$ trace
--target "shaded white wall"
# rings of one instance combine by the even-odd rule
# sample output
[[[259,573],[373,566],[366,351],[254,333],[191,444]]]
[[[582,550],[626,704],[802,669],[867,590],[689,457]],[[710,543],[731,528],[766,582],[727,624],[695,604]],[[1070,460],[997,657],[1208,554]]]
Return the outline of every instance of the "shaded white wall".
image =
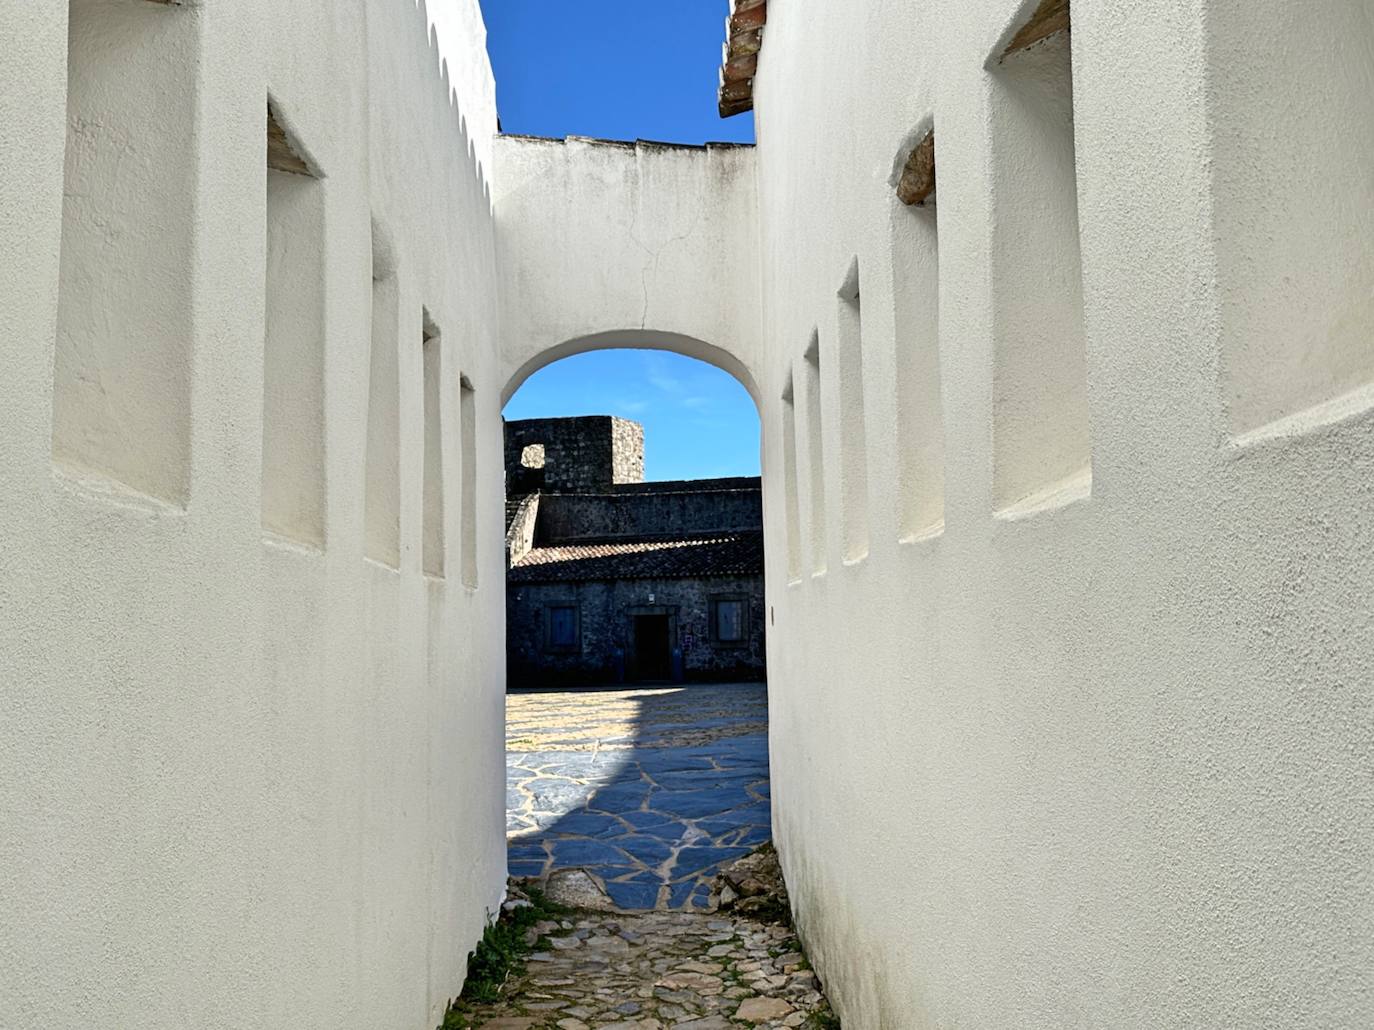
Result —
[[[1206,0],[1075,3],[1072,48],[1076,196],[1064,194],[1042,139],[1025,140],[1006,71],[986,67],[1027,3],[1005,0],[833,5],[773,0],[756,87],[764,349],[757,370],[763,402],[775,829],[805,940],[847,1028],[1364,1027],[1374,1022],[1374,621],[1374,417],[1364,399],[1235,443],[1234,434],[1371,381],[1369,303],[1370,5],[1357,1],[1302,6]],[[1074,413],[1065,330],[1029,303],[1067,273],[1071,250],[1081,251],[1081,412],[1093,473],[1010,518],[997,516],[1024,488],[1074,468],[1040,441],[1005,438]],[[845,420],[836,297],[856,256],[861,275],[869,557],[844,563],[842,437],[858,428]],[[908,235],[890,181],[920,127],[932,123],[937,135],[938,311],[925,289],[937,233]],[[937,375],[943,433],[944,530],[898,540],[935,521],[936,502],[903,495],[907,483],[934,492],[932,427],[907,412],[914,375]],[[815,331],[820,339],[823,519],[811,516],[804,354]],[[800,512],[801,555],[821,539],[826,559],[788,572],[787,511]],[[794,443],[802,471],[797,502],[785,495]],[[923,351],[938,313],[938,363]],[[1008,342],[1043,347],[1006,362]],[[1077,240],[1060,231],[1076,205]],[[1016,395],[1033,401],[999,419]]]
[[[511,136],[496,139],[494,192],[501,274],[503,356],[507,398],[532,372],[556,359],[597,347],[661,346],[722,366],[754,391],[752,367],[759,350],[759,280],[754,148],[725,144],[705,148],[610,142],[573,137],[565,141]]]
[[[445,38],[445,53],[468,108],[453,107],[422,9],[405,0],[156,4],[138,0],[77,0],[70,7],[83,28],[78,139],[96,148],[64,192],[68,26],[67,0],[0,2],[0,131],[0,354],[0,970],[0,1025],[18,1030],[74,1023],[146,1028],[433,1027],[462,984],[465,957],[503,891],[501,471],[494,248],[488,189],[477,163],[495,124],[490,70],[477,34]],[[322,247],[277,252],[295,271],[311,263],[308,302],[291,304],[323,353],[318,417],[277,398],[286,422],[322,426],[322,446],[291,451],[323,491],[322,524],[302,542],[263,537],[266,234],[265,118],[268,96],[325,178],[315,183]],[[395,462],[398,571],[363,557],[375,220],[391,243],[396,330]],[[423,307],[443,326],[441,398],[448,577],[421,575]],[[54,382],[55,355],[64,340],[85,346],[112,375]],[[461,490],[476,475],[475,535],[460,532]],[[449,18],[480,25],[475,0],[442,4]],[[59,295],[73,298],[77,337],[59,333]],[[464,420],[476,427],[476,470],[462,468]],[[461,416],[459,375],[471,380],[477,420]],[[54,438],[96,442],[74,455]],[[131,24],[155,45],[130,46]],[[466,537],[491,544],[461,555]],[[150,341],[144,319],[166,332]]]

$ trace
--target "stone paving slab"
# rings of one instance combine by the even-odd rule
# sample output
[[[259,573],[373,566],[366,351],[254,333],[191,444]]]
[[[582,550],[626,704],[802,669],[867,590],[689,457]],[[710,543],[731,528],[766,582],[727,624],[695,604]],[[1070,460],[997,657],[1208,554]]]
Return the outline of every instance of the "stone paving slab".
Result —
[[[539,924],[530,933],[544,940],[545,950],[536,952],[499,1004],[477,1007],[461,1022],[480,1030],[742,1030],[745,1026],[779,1030],[837,1027],[816,976],[808,966],[795,936],[787,928],[740,918],[721,918],[689,913],[659,912],[638,914],[608,913]]]
[[[771,838],[766,686],[760,683],[675,688],[512,693],[507,700],[508,859],[511,876],[541,877],[562,868],[583,868],[602,881],[612,900],[623,909],[706,909],[712,879],[724,865]]]

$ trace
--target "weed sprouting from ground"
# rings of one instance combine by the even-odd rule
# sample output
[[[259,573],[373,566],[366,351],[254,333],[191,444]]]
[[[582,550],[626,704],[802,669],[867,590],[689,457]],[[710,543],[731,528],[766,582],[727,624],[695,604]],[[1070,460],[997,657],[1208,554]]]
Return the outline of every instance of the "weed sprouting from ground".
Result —
[[[530,930],[541,922],[562,919],[570,910],[549,901],[537,888],[526,888],[523,892],[530,904],[513,908],[488,925],[481,940],[468,958],[466,979],[462,994],[450,1009],[440,1030],[464,1030],[471,1025],[468,1018],[469,1005],[491,1004],[500,1000],[502,991],[513,975],[523,969],[524,961],[539,945],[539,940],[527,942]]]

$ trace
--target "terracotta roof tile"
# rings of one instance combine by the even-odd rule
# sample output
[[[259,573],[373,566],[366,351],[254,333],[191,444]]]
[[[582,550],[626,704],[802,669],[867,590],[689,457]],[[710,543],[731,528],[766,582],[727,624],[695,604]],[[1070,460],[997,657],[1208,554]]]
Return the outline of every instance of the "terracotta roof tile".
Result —
[[[767,0],[732,0],[730,13],[726,22],[727,39],[724,45],[720,76],[719,109],[721,117],[728,117],[753,109],[753,84],[767,18]]]
[[[746,531],[687,538],[655,539],[594,542],[533,549],[509,570],[509,581],[526,583],[651,578],[693,578],[705,576],[761,575],[763,571],[763,539],[760,531]]]

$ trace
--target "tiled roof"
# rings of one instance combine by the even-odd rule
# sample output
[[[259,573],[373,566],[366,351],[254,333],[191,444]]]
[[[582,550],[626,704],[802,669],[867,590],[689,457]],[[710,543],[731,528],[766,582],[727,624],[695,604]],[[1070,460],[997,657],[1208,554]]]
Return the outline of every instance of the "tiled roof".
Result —
[[[730,477],[706,479],[674,480],[669,481],[659,480],[636,483],[617,483],[612,486],[611,491],[616,494],[627,495],[631,494],[688,493],[710,493],[734,491],[748,491],[761,492],[761,477]]]
[[[509,570],[508,581],[525,583],[654,578],[693,578],[707,576],[761,575],[763,571],[763,539],[760,531],[743,531],[688,538],[593,542],[533,549]]]
[[[727,38],[723,50],[723,60],[720,72],[719,109],[721,117],[728,117],[753,109],[753,87],[767,16],[767,0],[732,0],[731,10],[726,23]]]

